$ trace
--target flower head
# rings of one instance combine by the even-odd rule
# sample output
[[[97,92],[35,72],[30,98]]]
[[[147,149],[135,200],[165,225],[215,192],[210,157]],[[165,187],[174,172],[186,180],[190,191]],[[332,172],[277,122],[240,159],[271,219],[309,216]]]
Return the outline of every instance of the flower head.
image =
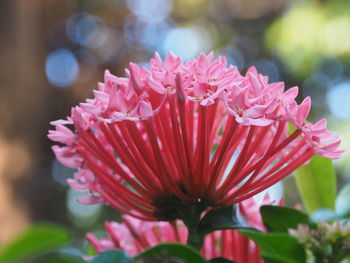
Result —
[[[151,61],[149,69],[130,63],[124,78],[113,76],[109,71],[105,72],[104,83],[99,83],[93,99],[88,99],[72,109],[72,114],[66,119],[51,123],[57,128],[49,132],[48,138],[65,146],[53,146],[57,159],[65,165],[79,169],[73,179],[69,180],[70,185],[78,190],[89,189],[93,196],[80,200],[85,203],[103,201],[126,213],[141,219],[152,220],[174,220],[181,217],[179,210],[186,210],[193,206],[199,207],[202,211],[210,207],[225,206],[240,202],[262,191],[279,181],[305,163],[315,154],[331,158],[339,158],[342,151],[337,149],[341,141],[327,130],[325,120],[313,124],[306,121],[312,102],[308,97],[300,105],[295,101],[298,91],[297,86],[285,91],[283,82],[269,83],[268,78],[257,72],[253,66],[242,76],[235,66],[228,65],[224,57],[215,58],[211,52],[185,63],[178,57],[170,53],[163,61],[157,53]],[[289,135],[289,123],[295,124],[296,130]]]

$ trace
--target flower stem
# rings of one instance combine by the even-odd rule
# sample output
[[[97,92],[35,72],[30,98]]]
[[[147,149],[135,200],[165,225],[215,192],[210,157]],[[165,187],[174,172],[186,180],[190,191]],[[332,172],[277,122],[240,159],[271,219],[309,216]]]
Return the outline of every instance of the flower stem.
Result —
[[[200,251],[203,245],[203,237],[198,234],[197,228],[188,228],[188,235],[187,244],[193,247],[197,250]]]
[[[187,210],[187,213],[180,213],[183,214],[182,219],[188,230],[188,233],[187,244],[191,246],[197,250],[200,251],[203,245],[203,241],[204,237],[203,236],[199,234],[198,229],[201,218],[202,209],[198,209],[198,207],[194,205],[195,206],[188,207],[191,208]]]

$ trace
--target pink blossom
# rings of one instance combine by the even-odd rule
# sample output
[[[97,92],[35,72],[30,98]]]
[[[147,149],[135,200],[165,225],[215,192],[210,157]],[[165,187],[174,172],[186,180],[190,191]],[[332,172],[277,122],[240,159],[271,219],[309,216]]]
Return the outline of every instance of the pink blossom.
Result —
[[[67,182],[71,188],[78,191],[82,191],[89,190],[90,185],[92,184],[94,180],[94,176],[92,172],[90,170],[86,169],[79,169],[74,175],[74,179],[68,179]]]
[[[74,143],[76,139],[76,134],[74,134],[71,130],[64,126],[60,124],[59,124],[55,126],[56,130],[50,130],[48,136],[49,139],[53,141],[62,143],[68,145],[70,145]]]
[[[83,158],[72,149],[73,148],[68,146],[66,147],[60,147],[56,145],[55,144],[52,148],[53,152],[54,152],[57,159],[57,160],[66,166],[72,168],[78,168],[81,166],[83,159]]]
[[[49,139],[67,146],[53,146],[54,151],[58,160],[67,166],[90,171],[68,181],[76,189],[89,189],[94,200],[101,200],[121,211],[141,219],[171,221],[182,217],[177,210],[179,206],[190,207],[194,205],[203,209],[234,204],[249,198],[271,186],[307,162],[316,154],[330,158],[340,158],[342,151],[338,149],[341,140],[328,131],[324,119],[314,124],[306,122],[312,102],[308,97],[299,105],[295,100],[298,93],[297,86],[285,91],[283,82],[271,83],[252,66],[244,76],[240,74],[235,66],[228,65],[224,57],[215,58],[212,52],[185,63],[178,57],[170,53],[163,61],[157,53],[147,68],[131,63],[126,71],[126,77],[117,77],[106,71],[103,83],[98,83],[98,90],[93,92],[94,98],[88,99],[72,109],[72,114],[65,120],[60,120],[52,123],[56,129],[49,132]],[[289,133],[290,124],[294,124],[296,130]]]
[[[342,153],[345,151],[337,149],[340,144],[340,140],[338,136],[332,135],[327,129],[327,120],[323,119],[314,124],[306,123],[302,128],[304,132],[308,144],[313,148],[316,153],[325,157],[330,158],[340,158]]]

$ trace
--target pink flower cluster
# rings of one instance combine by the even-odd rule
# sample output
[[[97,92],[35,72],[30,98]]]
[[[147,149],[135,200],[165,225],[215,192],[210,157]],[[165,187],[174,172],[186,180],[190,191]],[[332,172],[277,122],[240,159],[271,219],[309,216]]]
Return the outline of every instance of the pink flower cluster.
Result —
[[[306,121],[311,105],[309,96],[300,105],[296,101],[298,88],[294,87],[284,91],[284,82],[268,83],[268,77],[258,73],[253,66],[242,76],[236,66],[228,65],[224,56],[216,58],[210,53],[184,63],[181,58],[169,53],[163,61],[157,53],[151,61],[149,68],[130,63],[125,77],[116,77],[106,70],[104,80],[93,93],[94,97],[73,108],[68,119],[52,122],[56,129],[49,131],[48,138],[65,146],[52,146],[57,159],[66,166],[79,169],[69,184],[77,190],[89,190],[92,194],[79,201],[88,204],[104,201],[123,212],[144,220],[173,220],[180,217],[173,208],[179,203],[183,206],[197,204],[204,207],[227,206],[249,198],[276,183],[305,163],[315,154],[330,158],[339,158],[342,152],[338,147],[341,141],[328,131],[325,119],[313,124]],[[296,128],[290,131],[291,123]],[[72,124],[73,130],[66,127]]]
[[[91,233],[87,234],[87,239],[98,254],[108,250],[121,249],[125,251],[131,256],[135,256],[148,248],[163,242],[177,242],[185,244],[187,237],[187,229],[180,221],[166,222],[150,222],[139,220],[125,214],[122,219],[122,223],[110,222],[105,222],[105,227],[108,234],[108,238],[97,239],[95,235]],[[220,230],[211,233],[205,237],[203,248],[201,250],[202,255],[208,259],[219,257],[224,257],[239,263],[261,263],[265,262],[259,256],[260,252],[256,244],[242,235],[236,230]],[[240,203],[239,209],[242,214],[252,226],[264,232],[265,230],[259,211],[260,206],[252,197]],[[263,204],[272,204],[266,195]]]

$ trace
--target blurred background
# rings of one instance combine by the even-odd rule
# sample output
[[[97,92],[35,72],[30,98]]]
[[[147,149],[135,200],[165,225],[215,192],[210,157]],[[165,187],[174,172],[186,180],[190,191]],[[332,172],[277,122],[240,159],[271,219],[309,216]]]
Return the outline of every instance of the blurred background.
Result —
[[[253,64],[272,81],[284,80],[288,88],[297,85],[301,88],[300,100],[306,96],[311,96],[313,101],[311,122],[326,117],[332,130],[343,137],[343,148],[348,150],[342,159],[336,161],[339,186],[350,179],[350,0],[309,0],[299,1],[277,0],[123,0],[0,0],[0,206],[0,246],[6,243],[32,222],[45,221],[55,222],[70,228],[77,239],[83,238],[85,232],[102,229],[103,221],[117,218],[118,214],[108,207],[79,205],[74,201],[80,194],[68,189],[66,181],[74,172],[56,162],[50,149],[51,143],[46,137],[50,121],[66,117],[70,112],[70,108],[87,97],[103,78],[103,72],[107,67],[114,75],[124,75],[124,69],[130,60],[145,65],[156,50],[163,56],[171,50],[186,60],[192,58],[202,52],[213,50],[218,54],[224,55],[243,72]],[[287,187],[291,189],[287,201],[291,204],[299,201],[295,189]],[[294,184],[292,176],[286,184]]]

